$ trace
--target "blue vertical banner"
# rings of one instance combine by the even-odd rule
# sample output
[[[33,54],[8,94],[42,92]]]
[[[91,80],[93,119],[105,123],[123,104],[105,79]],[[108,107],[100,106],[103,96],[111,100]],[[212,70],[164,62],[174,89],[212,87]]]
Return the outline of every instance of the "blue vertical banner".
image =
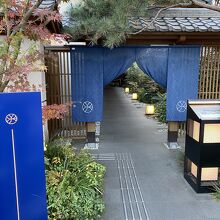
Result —
[[[177,47],[169,48],[168,64],[167,77],[167,115],[166,117],[167,121],[185,121],[186,119],[187,99],[196,99],[198,96],[198,86],[199,74],[200,52],[200,46],[193,46],[191,47]]]
[[[77,48],[72,48],[71,53],[71,69],[72,73],[71,78],[72,97],[73,105],[73,121],[88,122],[94,122],[102,120],[103,104],[103,56],[104,50],[100,47],[75,47]]]
[[[1,93],[0,96],[0,196],[1,200],[0,213],[2,220],[47,220],[46,192],[46,187],[44,161],[43,133],[42,126],[41,93],[33,92],[30,93]]]

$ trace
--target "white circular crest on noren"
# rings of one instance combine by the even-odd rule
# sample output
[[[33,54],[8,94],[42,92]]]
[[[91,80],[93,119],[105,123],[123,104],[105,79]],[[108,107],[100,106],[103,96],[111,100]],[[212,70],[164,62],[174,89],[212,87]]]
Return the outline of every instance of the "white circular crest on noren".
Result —
[[[181,112],[185,112],[187,108],[187,103],[185,101],[181,100],[178,102],[177,101],[176,107],[177,111]]]
[[[83,112],[87,113],[91,113],[93,110],[93,104],[89,101],[85,101],[84,103],[83,101],[82,108]]]
[[[13,125],[17,123],[18,119],[17,115],[13,113],[9,113],[11,114],[8,114],[5,118],[6,123],[10,125]]]

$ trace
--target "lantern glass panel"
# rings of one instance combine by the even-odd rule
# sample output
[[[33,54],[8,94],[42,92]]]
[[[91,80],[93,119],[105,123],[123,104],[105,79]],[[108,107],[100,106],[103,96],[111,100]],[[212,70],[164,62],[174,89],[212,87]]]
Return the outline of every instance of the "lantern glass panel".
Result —
[[[192,162],[191,163],[191,172],[193,175],[193,176],[197,178],[197,174],[198,170],[197,166]]]
[[[187,131],[189,136],[193,138],[194,139],[199,142],[200,130],[200,123],[196,121],[189,119],[188,122],[188,131]]]
[[[146,105],[146,112],[144,112],[148,115],[153,114],[155,113],[155,109],[154,105]]]
[[[217,181],[218,179],[218,168],[216,167],[212,168],[202,168],[201,173],[201,181]]]
[[[207,167],[209,168],[205,167],[207,168],[202,168],[201,171],[201,181],[217,181],[219,178],[219,168],[217,167]],[[190,164],[191,169],[190,167],[190,172],[196,179],[198,175],[198,169],[197,165],[196,165],[192,162],[189,159],[191,166]]]
[[[204,132],[203,143],[220,143],[220,124],[205,124],[204,127]]]
[[[132,99],[135,100],[139,99],[138,98],[138,97],[137,93],[133,93],[132,95]]]
[[[129,93],[129,88],[125,88],[125,93]]]

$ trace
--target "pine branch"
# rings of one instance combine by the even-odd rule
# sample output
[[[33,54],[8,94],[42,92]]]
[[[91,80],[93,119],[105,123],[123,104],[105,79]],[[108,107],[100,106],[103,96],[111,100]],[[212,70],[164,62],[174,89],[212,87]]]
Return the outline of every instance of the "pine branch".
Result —
[[[147,26],[142,28],[142,29],[136,32],[128,33],[131,35],[136,35],[142,32],[151,27],[152,27],[152,26],[156,21],[159,15],[164,11],[168,9],[178,7],[183,7],[190,6],[192,5],[191,1],[190,3],[179,3],[169,6],[165,7],[160,9],[155,16]]]
[[[132,28],[128,23],[129,17],[141,17],[148,16],[147,12],[153,8],[158,8],[158,6],[151,6],[148,4],[152,1],[140,0],[120,0],[122,1],[113,0],[109,1],[97,0],[90,1],[84,0],[82,5],[72,9],[70,12],[70,20],[74,21],[72,27],[68,27],[67,30],[74,38],[89,38],[94,43],[101,39],[105,46],[109,46],[111,47],[123,43],[126,37],[130,35],[136,35],[152,27],[157,20],[161,13],[166,10],[171,8],[182,7],[186,7],[196,5],[200,7],[206,8],[220,12],[220,6],[209,5],[198,1],[200,0],[159,0],[159,3],[164,6],[158,9],[158,11],[155,16],[151,19],[147,25],[136,32]],[[170,5],[172,1],[175,4]],[[154,0],[151,2],[155,2]]]
[[[216,5],[207,4],[199,1],[197,0],[191,0],[193,4],[200,7],[209,9],[220,12],[220,7]]]

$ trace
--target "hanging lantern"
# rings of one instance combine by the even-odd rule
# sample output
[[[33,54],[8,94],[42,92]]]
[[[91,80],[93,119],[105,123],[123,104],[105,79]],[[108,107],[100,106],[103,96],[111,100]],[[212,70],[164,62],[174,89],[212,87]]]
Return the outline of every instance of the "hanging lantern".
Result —
[[[146,106],[145,113],[147,115],[151,115],[155,114],[155,106],[151,104],[147,104]]]
[[[137,100],[138,98],[138,97],[137,93],[133,93],[132,96],[132,100]]]
[[[129,88],[127,86],[125,89],[125,93],[129,93]]]

